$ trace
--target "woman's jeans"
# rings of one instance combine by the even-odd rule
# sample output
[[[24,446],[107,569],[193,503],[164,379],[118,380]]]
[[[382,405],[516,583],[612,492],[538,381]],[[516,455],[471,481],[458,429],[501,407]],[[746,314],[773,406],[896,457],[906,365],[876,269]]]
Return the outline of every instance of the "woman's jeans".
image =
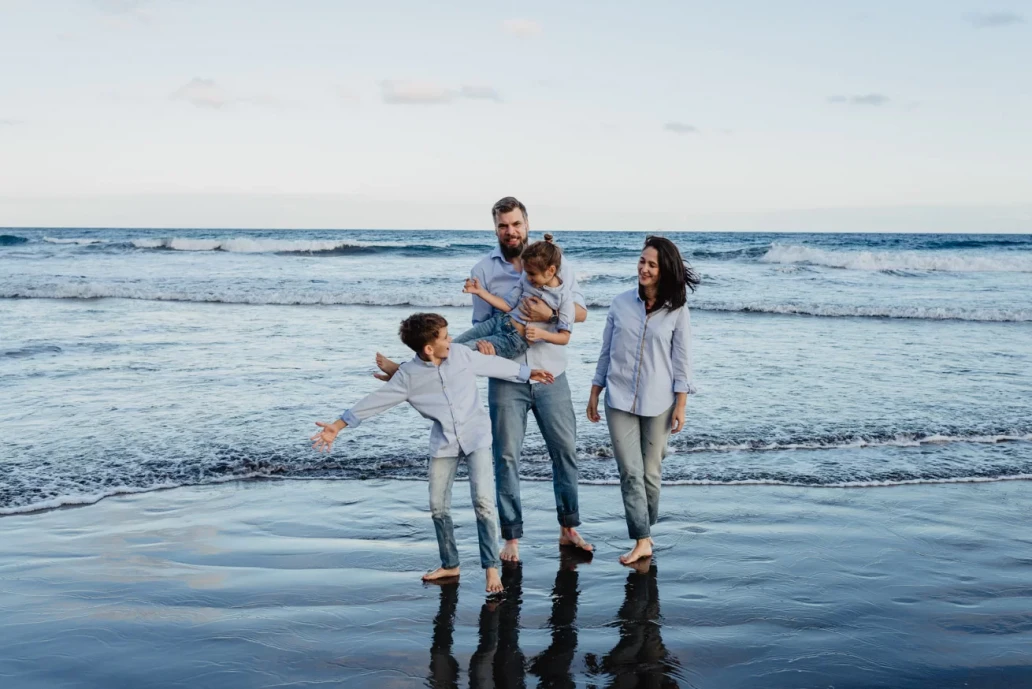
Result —
[[[636,540],[650,537],[650,527],[657,522],[661,479],[661,463],[666,453],[667,443],[671,429],[673,406],[658,416],[641,416],[611,408],[607,403],[606,408],[606,419],[621,480],[621,488],[629,537]]]
[[[476,516],[481,564],[485,569],[499,566],[499,537],[498,518],[495,506],[495,487],[493,461],[491,448],[487,447],[475,451],[465,457],[468,469],[471,495]],[[442,568],[455,568],[459,566],[459,557],[456,545],[451,510],[452,489],[460,457],[438,457],[430,459],[429,476],[430,508],[439,546]]]
[[[464,344],[475,351],[477,341],[486,340],[494,346],[495,354],[503,358],[514,359],[527,351],[528,343],[520,334],[513,324],[512,318],[506,313],[499,313],[493,317],[476,325],[463,333],[453,338],[453,343]]]

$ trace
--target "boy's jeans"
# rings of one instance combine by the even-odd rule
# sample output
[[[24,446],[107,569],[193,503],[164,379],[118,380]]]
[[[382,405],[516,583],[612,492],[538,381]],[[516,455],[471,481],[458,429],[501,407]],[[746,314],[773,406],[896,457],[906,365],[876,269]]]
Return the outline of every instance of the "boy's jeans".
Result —
[[[621,480],[621,488],[629,537],[636,540],[650,537],[650,527],[657,522],[661,480],[661,463],[665,455],[671,428],[673,406],[655,417],[641,416],[612,408],[606,404],[606,419]]]
[[[523,533],[522,509],[520,497],[519,466],[529,410],[533,412],[547,447],[552,463],[552,479],[559,526],[572,527],[580,525],[577,486],[576,419],[566,373],[556,377],[553,385],[518,383],[497,379],[489,380],[489,409],[492,424],[494,459],[502,537],[507,540],[521,538]]]
[[[482,448],[465,456],[469,474],[470,490],[476,516],[481,564],[485,569],[499,566],[498,525],[495,503],[495,488],[491,448]],[[454,528],[451,516],[451,501],[452,489],[460,457],[439,457],[430,459],[429,475],[430,509],[435,528],[443,568],[455,568],[459,566],[459,556],[455,541]]]
[[[528,344],[516,329],[509,314],[501,313],[476,325],[453,339],[454,343],[463,344],[472,349],[476,350],[476,342],[480,340],[486,340],[494,346],[496,355],[510,360],[527,352]]]

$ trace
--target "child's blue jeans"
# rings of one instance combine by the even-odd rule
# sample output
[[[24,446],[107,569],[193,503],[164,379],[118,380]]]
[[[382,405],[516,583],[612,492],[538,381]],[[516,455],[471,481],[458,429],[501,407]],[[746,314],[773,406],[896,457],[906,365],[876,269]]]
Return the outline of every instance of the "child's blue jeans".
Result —
[[[490,342],[494,347],[496,355],[505,358],[512,359],[525,353],[529,345],[516,329],[509,314],[501,313],[476,325],[453,339],[454,343],[463,344],[472,349],[476,349],[476,342],[482,340]]]

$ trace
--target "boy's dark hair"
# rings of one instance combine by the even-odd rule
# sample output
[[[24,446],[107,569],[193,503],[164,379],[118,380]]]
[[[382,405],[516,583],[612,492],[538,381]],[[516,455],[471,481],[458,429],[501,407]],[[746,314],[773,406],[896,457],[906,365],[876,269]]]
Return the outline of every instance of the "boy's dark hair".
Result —
[[[687,300],[687,290],[694,292],[701,280],[697,273],[683,260],[679,251],[675,244],[668,239],[658,236],[651,235],[646,238],[644,248],[652,247],[657,251],[660,275],[659,279],[658,292],[655,304],[657,308],[665,307],[672,311],[684,306]]]
[[[542,272],[553,266],[558,271],[561,265],[562,251],[554,242],[553,234],[545,234],[543,240],[531,244],[522,252],[522,258],[524,265],[531,264],[535,271]]]
[[[400,338],[407,346],[418,354],[422,353],[425,346],[437,339],[442,329],[446,328],[448,324],[445,318],[435,313],[416,313],[403,320],[400,326],[399,332]]]
[[[527,219],[527,211],[524,204],[514,197],[503,197],[492,206],[492,221],[496,223],[498,214],[510,212],[518,208],[521,212],[525,222]]]

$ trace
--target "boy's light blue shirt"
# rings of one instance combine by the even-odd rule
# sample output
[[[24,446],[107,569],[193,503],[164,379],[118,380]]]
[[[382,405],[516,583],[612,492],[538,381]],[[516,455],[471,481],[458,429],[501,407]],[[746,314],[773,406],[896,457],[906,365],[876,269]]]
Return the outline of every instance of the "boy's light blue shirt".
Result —
[[[487,356],[463,346],[453,346],[447,358],[438,366],[416,357],[402,364],[393,377],[378,390],[368,395],[342,414],[340,418],[350,427],[357,427],[365,420],[406,401],[424,417],[433,421],[430,439],[430,457],[455,457],[461,454],[469,455],[477,450],[492,447],[491,421],[480,399],[475,376],[486,376],[527,383],[531,371],[527,365],[494,356]]]
[[[610,307],[603,334],[603,342],[592,384],[606,388],[606,403],[612,408],[642,416],[657,416],[667,410],[675,401],[675,393],[695,393],[692,376],[690,316],[687,306],[674,310],[660,308],[648,316],[637,287],[614,297]]]
[[[471,277],[476,278],[491,293],[497,295],[508,295],[521,279],[522,273],[514,269],[511,263],[505,260],[500,248],[496,246],[492,252],[477,263],[471,271]],[[567,365],[566,346],[540,341],[531,345],[525,354],[515,360],[526,364],[532,369],[544,369],[557,377],[564,373]],[[585,300],[578,286],[574,269],[568,260],[564,257],[560,266],[559,275],[564,287],[569,289],[573,303],[586,308]],[[477,296],[473,296],[473,325],[477,324],[489,319],[498,313],[492,306]],[[534,323],[541,328],[555,332],[558,330],[555,325],[546,323]]]

